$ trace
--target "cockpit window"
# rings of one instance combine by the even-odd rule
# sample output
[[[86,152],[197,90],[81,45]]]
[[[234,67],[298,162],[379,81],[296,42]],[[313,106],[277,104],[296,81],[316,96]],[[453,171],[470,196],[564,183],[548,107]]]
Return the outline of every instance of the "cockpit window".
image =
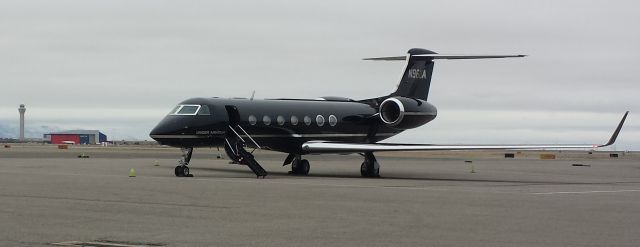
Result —
[[[171,114],[175,114],[176,112],[182,105],[179,105],[174,108],[173,109],[173,110],[168,113]]]
[[[198,115],[211,115],[209,108],[207,105],[201,105],[199,112],[198,110]]]
[[[179,115],[195,115],[198,110],[200,106],[194,105],[185,105],[176,113]]]
[[[200,105],[179,105],[177,109],[170,115],[196,115],[196,114],[201,107]]]

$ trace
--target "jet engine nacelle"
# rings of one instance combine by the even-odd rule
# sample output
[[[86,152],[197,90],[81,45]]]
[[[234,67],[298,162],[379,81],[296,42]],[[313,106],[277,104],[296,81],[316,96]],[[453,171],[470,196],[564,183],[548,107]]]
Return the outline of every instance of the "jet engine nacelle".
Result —
[[[434,106],[423,100],[401,97],[392,97],[387,99],[386,99],[380,104],[379,111],[379,115],[384,123],[394,128],[401,129],[408,129],[417,127],[429,122],[435,118],[437,114],[437,110]]]

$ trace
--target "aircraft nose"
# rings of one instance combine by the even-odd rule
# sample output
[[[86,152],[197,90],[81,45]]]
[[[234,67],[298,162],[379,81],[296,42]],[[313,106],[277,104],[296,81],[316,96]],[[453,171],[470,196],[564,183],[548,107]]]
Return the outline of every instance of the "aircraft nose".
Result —
[[[165,137],[163,136],[174,135],[181,130],[177,127],[175,121],[172,121],[168,119],[164,119],[159,123],[152,129],[150,133],[150,137],[158,141],[159,139],[163,139]]]
[[[154,135],[155,136],[159,135],[164,134],[163,127],[159,124],[152,129],[149,135],[150,135],[150,137],[155,139]]]
[[[165,129],[160,123],[153,128],[149,134],[149,136],[157,141],[161,137],[159,136],[164,135],[166,134]]]

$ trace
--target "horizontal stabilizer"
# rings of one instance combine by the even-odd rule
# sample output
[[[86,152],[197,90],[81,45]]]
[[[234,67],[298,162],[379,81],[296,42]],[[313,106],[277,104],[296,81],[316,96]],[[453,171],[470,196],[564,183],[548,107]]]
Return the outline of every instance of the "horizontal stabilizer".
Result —
[[[363,60],[369,60],[386,61],[402,61],[406,60],[408,56],[395,56],[391,57],[379,57],[367,58],[363,58]]]
[[[422,57],[434,59],[481,59],[502,58],[525,57],[527,55],[474,55],[452,54],[417,54],[415,55],[410,55],[413,57]],[[365,58],[362,60],[386,61],[397,61],[402,60],[402,61],[407,59],[408,55],[406,56],[401,56],[383,57]]]

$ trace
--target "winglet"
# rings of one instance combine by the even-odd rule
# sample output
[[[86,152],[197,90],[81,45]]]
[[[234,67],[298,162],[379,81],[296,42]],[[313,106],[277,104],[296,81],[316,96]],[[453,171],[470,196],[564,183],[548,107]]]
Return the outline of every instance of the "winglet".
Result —
[[[627,110],[622,119],[618,125],[616,129],[607,143],[603,145],[599,145],[598,147],[602,147],[609,146],[615,143],[616,140],[621,130],[624,123],[629,112]]]

